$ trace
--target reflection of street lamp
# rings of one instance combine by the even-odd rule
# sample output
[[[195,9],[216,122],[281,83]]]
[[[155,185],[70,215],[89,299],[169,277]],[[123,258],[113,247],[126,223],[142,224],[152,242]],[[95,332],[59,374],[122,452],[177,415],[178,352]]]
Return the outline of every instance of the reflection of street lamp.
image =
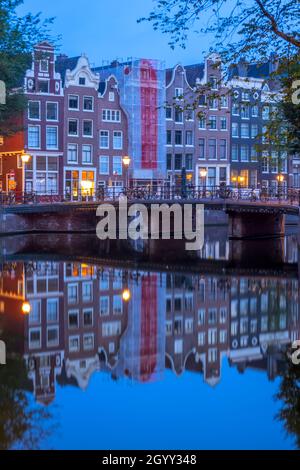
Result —
[[[29,315],[31,311],[31,306],[29,302],[25,301],[24,301],[22,305],[22,313],[25,315]]]
[[[207,173],[208,173],[206,168],[201,168],[200,171],[200,175],[202,182],[202,186],[205,186],[206,185],[206,181]]]
[[[131,161],[130,157],[128,156],[124,156],[123,159],[122,159],[126,174],[126,187],[128,190],[129,182],[129,178],[128,180],[129,172],[129,168]]]
[[[123,292],[122,297],[125,302],[128,302],[131,298],[131,293],[129,289],[125,289]]]

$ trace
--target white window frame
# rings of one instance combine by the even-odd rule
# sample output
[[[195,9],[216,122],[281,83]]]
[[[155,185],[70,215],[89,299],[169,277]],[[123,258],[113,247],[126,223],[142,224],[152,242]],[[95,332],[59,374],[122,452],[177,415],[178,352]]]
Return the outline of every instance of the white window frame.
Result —
[[[28,103],[28,120],[31,121],[41,121],[41,102],[38,100],[29,100]],[[31,118],[29,113],[30,111],[30,103],[38,103],[39,105],[39,117],[37,118]]]
[[[71,94],[69,94],[68,97],[68,110],[71,111],[79,111],[80,107],[80,100],[79,95]],[[78,104],[77,108],[70,108],[70,99],[71,97],[74,98],[76,97],[77,99],[77,106]]]
[[[85,138],[89,138],[89,139],[93,138],[94,134],[94,121],[91,119],[83,119],[82,122],[82,136]],[[92,123],[91,130],[91,135],[84,134],[84,124],[87,122]]]
[[[58,102],[50,101],[46,101],[46,121],[49,122],[58,122],[59,120],[59,104]],[[47,111],[48,104],[52,104],[56,105],[56,112],[57,118],[55,119],[48,119],[47,114],[48,109]]]
[[[47,124],[46,129],[46,149],[49,150],[58,150],[59,146],[59,142],[58,141],[59,137],[58,130],[58,126],[48,126]],[[56,146],[49,146],[48,141],[48,129],[52,128],[50,129],[56,129]]]
[[[102,149],[109,149],[110,147],[110,132],[111,131],[107,130],[102,129],[101,131],[100,129],[99,136],[99,148]],[[101,133],[103,132],[107,133],[107,142],[108,142],[107,146],[102,146],[101,143],[101,136],[102,138]]]

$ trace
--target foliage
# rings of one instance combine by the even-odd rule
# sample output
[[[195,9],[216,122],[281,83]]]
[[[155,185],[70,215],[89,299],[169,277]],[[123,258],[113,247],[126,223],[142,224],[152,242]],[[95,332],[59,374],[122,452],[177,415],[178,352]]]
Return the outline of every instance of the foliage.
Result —
[[[51,40],[49,27],[53,22],[53,18],[42,20],[41,14],[33,15],[29,13],[22,17],[18,15],[17,10],[19,6],[23,4],[23,0],[1,0],[0,5],[0,80],[4,81],[6,88],[6,105],[0,105],[0,135],[8,135],[12,134],[18,130],[15,120],[19,113],[23,110],[26,105],[26,100],[23,93],[23,81],[25,72],[31,63],[31,55],[34,44],[43,41]]]

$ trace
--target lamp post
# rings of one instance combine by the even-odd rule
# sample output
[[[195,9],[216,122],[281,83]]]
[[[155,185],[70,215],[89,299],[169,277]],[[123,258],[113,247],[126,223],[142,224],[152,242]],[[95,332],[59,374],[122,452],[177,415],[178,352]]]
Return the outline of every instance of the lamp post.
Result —
[[[131,158],[128,156],[124,156],[122,161],[125,169],[126,179],[126,191],[128,190],[129,182],[129,167],[131,162]]]
[[[28,164],[31,159],[31,155],[25,152],[24,151],[21,155],[22,167],[22,173],[23,185],[24,199],[25,197],[26,187],[26,183],[25,178],[26,180],[26,174],[25,172],[26,168],[26,164]]]
[[[278,194],[279,198],[281,197],[282,193],[282,184],[284,181],[284,176],[282,174],[278,174],[277,176],[278,186]]]
[[[206,189],[206,178],[208,173],[206,168],[201,168],[200,170],[201,184],[202,182],[203,191],[207,190]]]

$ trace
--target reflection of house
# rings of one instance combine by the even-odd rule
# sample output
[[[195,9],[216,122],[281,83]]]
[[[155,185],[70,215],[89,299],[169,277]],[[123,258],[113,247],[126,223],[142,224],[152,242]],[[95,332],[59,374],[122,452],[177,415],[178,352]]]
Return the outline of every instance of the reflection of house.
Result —
[[[228,350],[228,324],[229,320],[228,295],[225,282],[220,278],[211,276],[206,277],[179,275],[167,275],[166,308],[166,354],[168,366],[172,368],[175,373],[182,374],[187,369],[203,371],[205,381],[213,386],[220,380],[220,372],[222,357]]]
[[[284,347],[299,337],[299,304],[298,281],[289,279],[270,279],[260,278],[253,279],[245,277],[231,279],[231,316],[230,361],[238,366],[239,370],[243,370],[249,365],[267,370],[270,378],[274,378],[277,373],[277,362]]]
[[[147,272],[89,265],[76,262],[59,263],[53,262],[25,263],[25,278],[22,264],[12,264],[4,266],[1,284],[1,300],[6,315],[11,308],[12,317],[11,328],[18,328],[23,339],[23,322],[15,320],[22,308],[23,296],[30,302],[31,311],[25,322],[25,358],[36,399],[47,405],[54,399],[56,382],[76,385],[85,390],[94,372],[99,371],[107,373],[114,379],[126,377],[136,381],[147,382],[161,378],[166,366],[177,375],[183,374],[186,370],[201,373],[208,384],[214,386],[220,381],[222,360],[225,356],[242,372],[247,366],[266,371],[271,379],[283,368],[282,351],[289,342],[300,337],[298,281],[287,278],[230,277],[210,274],[201,276],[196,274]],[[126,298],[122,296],[128,289],[131,295]],[[1,325],[7,326],[0,314]]]
[[[61,370],[64,353],[64,340],[63,336],[64,326],[64,319],[62,275],[62,265],[54,262],[38,262],[26,265],[26,296],[31,306],[30,314],[26,320],[28,331],[25,347],[25,357],[29,371],[29,376],[33,382],[35,395],[37,400],[45,404],[49,404],[54,399],[55,393],[56,378]]]

